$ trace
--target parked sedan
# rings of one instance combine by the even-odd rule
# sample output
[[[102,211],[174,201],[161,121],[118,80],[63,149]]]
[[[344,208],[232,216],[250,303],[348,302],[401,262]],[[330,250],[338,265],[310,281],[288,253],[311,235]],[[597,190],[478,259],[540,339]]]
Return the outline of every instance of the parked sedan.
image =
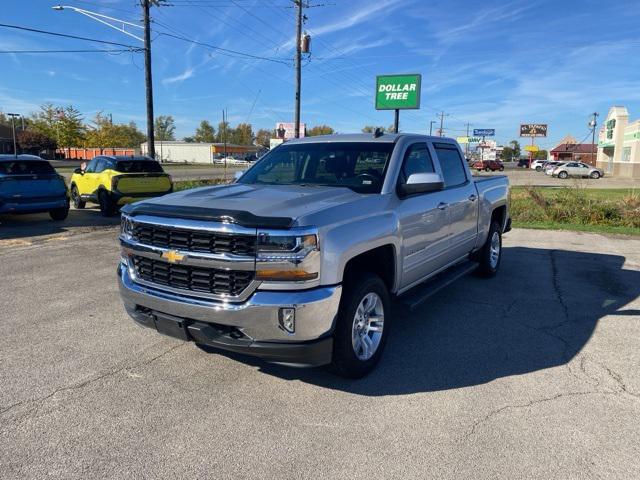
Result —
[[[552,175],[561,179],[565,179],[571,176],[574,177],[585,177],[597,179],[605,175],[604,170],[597,168],[581,162],[569,162],[556,167],[553,171]]]
[[[64,220],[69,213],[69,194],[63,177],[58,175],[50,163],[34,155],[0,155],[0,213],[13,213],[11,214],[48,212],[53,220]]]
[[[501,161],[497,160],[483,160],[472,163],[471,168],[480,171],[504,171],[504,165]]]

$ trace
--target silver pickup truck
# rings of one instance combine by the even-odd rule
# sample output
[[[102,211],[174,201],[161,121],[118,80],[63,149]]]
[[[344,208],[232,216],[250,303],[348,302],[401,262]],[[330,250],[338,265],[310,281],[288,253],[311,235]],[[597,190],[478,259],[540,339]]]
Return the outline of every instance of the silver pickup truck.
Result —
[[[183,191],[129,205],[122,209],[119,287],[127,311],[135,321],[162,333],[211,347],[253,355],[274,362],[299,365],[328,365],[341,376],[360,377],[369,372],[381,357],[392,321],[392,302],[405,297],[412,306],[461,275],[476,270],[481,276],[493,276],[500,266],[502,234],[510,229],[507,177],[499,175],[477,180],[472,176],[457,143],[452,139],[409,134],[359,134],[312,137],[288,142],[271,150],[232,184]]]

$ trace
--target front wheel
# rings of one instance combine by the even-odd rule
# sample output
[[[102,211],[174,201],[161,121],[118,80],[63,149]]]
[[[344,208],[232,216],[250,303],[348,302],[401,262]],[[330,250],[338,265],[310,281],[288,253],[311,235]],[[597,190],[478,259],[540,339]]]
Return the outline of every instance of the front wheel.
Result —
[[[499,169],[500,172],[504,171],[504,167],[502,165]]]
[[[69,211],[69,207],[67,206],[68,207],[63,207],[50,210],[49,214],[52,220],[57,221],[61,221],[66,219],[68,215]]]
[[[370,372],[378,362],[382,354],[389,332],[390,296],[386,286],[379,276],[369,273],[350,276],[345,282],[335,329],[333,358],[330,367],[335,373],[348,378],[361,378]]]
[[[601,175],[600,174],[598,171],[595,171],[591,173],[590,176],[592,179],[599,179]]]
[[[501,226],[497,221],[493,221],[490,227],[489,234],[486,241],[481,250],[477,253],[476,258],[479,262],[479,266],[477,270],[478,275],[487,278],[493,277],[497,272],[500,265],[502,253],[502,247]]]
[[[70,194],[73,205],[75,209],[81,209],[85,208],[86,202],[82,200],[76,185],[72,185]]]
[[[558,176],[560,179],[567,179],[568,177],[568,173],[565,171],[563,171],[559,173]]]

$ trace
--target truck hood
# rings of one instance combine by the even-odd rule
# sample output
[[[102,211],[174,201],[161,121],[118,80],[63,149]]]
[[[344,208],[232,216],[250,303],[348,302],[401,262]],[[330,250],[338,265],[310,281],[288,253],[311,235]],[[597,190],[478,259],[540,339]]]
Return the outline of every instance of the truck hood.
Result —
[[[347,188],[316,186],[231,184],[217,187],[205,187],[183,191],[133,204],[124,208],[123,212],[129,215],[150,215],[220,221],[227,221],[249,227],[289,228],[294,225],[296,219],[304,215],[339,206],[358,200],[364,196]]]

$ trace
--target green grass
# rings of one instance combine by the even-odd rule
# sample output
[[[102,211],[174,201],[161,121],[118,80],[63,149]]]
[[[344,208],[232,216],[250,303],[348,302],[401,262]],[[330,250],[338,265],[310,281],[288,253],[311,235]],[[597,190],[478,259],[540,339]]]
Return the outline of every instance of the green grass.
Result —
[[[206,186],[220,185],[221,184],[228,183],[232,180],[231,178],[226,182],[222,179],[217,178],[217,179],[188,180],[184,181],[174,181],[174,191],[178,191],[196,188]]]
[[[568,189],[579,189],[586,198],[604,200],[619,200],[631,195],[640,195],[640,187],[636,189],[632,188],[610,188],[612,189],[602,188],[598,189],[592,188],[569,187],[565,186],[561,187],[544,187],[540,186],[534,188],[547,198],[557,197]],[[515,186],[511,188],[512,194],[516,194],[526,192],[529,187],[523,186]]]
[[[633,189],[588,189],[577,186],[556,188],[534,187],[514,187],[511,192],[511,214],[514,227],[545,229],[556,229],[592,232],[640,235],[640,191]]]

